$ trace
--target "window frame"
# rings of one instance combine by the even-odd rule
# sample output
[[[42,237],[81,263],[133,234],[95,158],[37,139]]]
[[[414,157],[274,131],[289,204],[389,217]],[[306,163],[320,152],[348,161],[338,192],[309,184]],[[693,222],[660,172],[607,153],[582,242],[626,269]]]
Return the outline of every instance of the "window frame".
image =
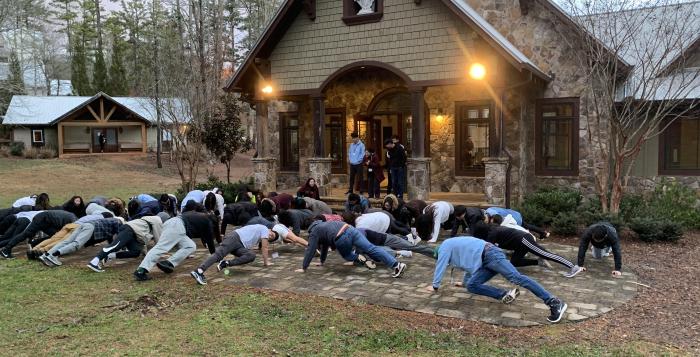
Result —
[[[700,176],[700,166],[696,169],[682,169],[666,168],[666,144],[670,131],[668,126],[660,136],[659,134],[658,163],[658,175],[669,176]],[[700,121],[700,113],[698,116],[683,118],[676,118],[675,121],[678,121],[684,119],[696,120]],[[668,125],[669,119],[665,119],[661,125]],[[700,130],[699,128],[698,138],[700,141]]]
[[[292,145],[288,141],[287,130],[296,128],[297,137],[297,158],[300,158],[299,151],[300,147],[299,142],[300,137],[299,114],[296,110],[292,112],[279,112],[280,153],[280,171],[285,172],[298,172],[300,167],[299,159],[296,163],[287,161],[288,159],[285,154],[291,153],[291,147],[287,151],[287,145]],[[297,121],[297,126],[291,126],[286,124],[287,120],[289,120],[294,117]]]
[[[37,146],[41,146],[45,145],[45,136],[44,129],[42,128],[40,129],[31,129],[31,141],[32,145]],[[39,132],[41,136],[41,140],[39,141],[35,140],[35,133]]]
[[[544,98],[536,100],[535,135],[535,176],[579,176],[579,153],[580,141],[579,137],[580,121],[580,97],[564,97],[560,98]],[[548,168],[544,166],[545,161],[542,155],[542,147],[544,139],[543,134],[544,120],[571,120],[571,162],[568,169],[556,169]],[[573,112],[571,117],[566,117],[542,118],[543,106],[551,104],[571,104],[573,107]]]
[[[383,15],[384,5],[384,0],[375,0],[376,11],[372,14],[358,15],[354,13],[354,7],[355,3],[354,0],[343,0],[343,15],[342,20],[345,24],[349,26],[365,24],[369,23],[378,22],[382,19]]]
[[[330,115],[336,115],[340,116],[340,123],[341,141],[342,149],[340,155],[341,155],[340,166],[335,166],[331,163],[331,174],[347,174],[347,141],[346,137],[347,129],[346,108],[327,108],[325,111],[324,123],[325,127],[324,136],[325,141],[325,134],[330,136],[329,123]],[[331,155],[331,150],[330,145],[324,148],[325,152],[324,155]],[[330,137],[331,141],[334,138]]]
[[[455,131],[455,151],[454,164],[455,176],[478,177],[485,177],[485,166],[480,169],[461,169],[458,163],[461,157],[460,154],[464,148],[463,146],[464,142],[461,129],[464,122],[470,120],[462,120],[463,116],[462,114],[471,108],[481,108],[488,107],[489,111],[489,119],[478,119],[478,122],[487,122],[489,130],[488,145],[490,156],[493,149],[495,138],[494,105],[493,101],[487,100],[478,100],[476,101],[465,101],[455,102],[455,121],[454,125]]]

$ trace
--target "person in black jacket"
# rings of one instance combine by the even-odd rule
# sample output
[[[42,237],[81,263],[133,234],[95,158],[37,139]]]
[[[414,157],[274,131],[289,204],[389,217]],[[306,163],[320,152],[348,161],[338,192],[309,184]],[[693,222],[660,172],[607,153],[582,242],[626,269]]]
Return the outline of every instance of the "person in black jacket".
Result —
[[[594,258],[599,259],[606,257],[612,252],[614,259],[614,269],[611,274],[615,277],[621,276],[622,258],[619,236],[615,228],[609,222],[599,222],[588,227],[583,233],[580,239],[578,254],[578,265],[583,267],[584,265],[586,251],[588,250],[589,245],[592,245],[592,254]]]
[[[391,157],[389,170],[391,174],[391,181],[392,191],[398,198],[403,199],[403,194],[405,190],[405,183],[406,157],[406,153],[403,145],[395,143],[390,139],[385,140],[385,148],[389,151],[388,155]]]
[[[239,226],[246,225],[249,220],[254,217],[260,217],[260,214],[256,205],[248,201],[243,201],[226,205],[224,208],[224,213],[221,230],[221,234],[225,234],[228,225]]]
[[[544,260],[549,260],[563,265],[569,269],[569,273],[564,276],[570,278],[585,270],[583,268],[558,255],[548,251],[543,247],[536,243],[534,236],[528,232],[511,228],[489,224],[482,222],[477,222],[474,226],[472,234],[474,237],[482,239],[495,245],[504,250],[512,250],[513,254],[510,261],[514,267],[538,265],[542,265],[548,268],[552,267]],[[527,253],[531,253],[539,257],[539,259],[526,259],[524,258]]]
[[[218,229],[216,223],[216,217],[212,214],[190,211],[168,220],[164,223],[162,232],[156,245],[150,249],[134,274],[137,281],[151,280],[149,273],[154,265],[167,274],[172,273],[176,267],[184,261],[187,257],[195,252],[197,246],[191,238],[201,238],[204,243],[208,248],[209,252],[213,254],[215,250],[214,243],[215,236],[218,236]],[[175,247],[179,249],[166,260],[158,260]]]
[[[63,228],[67,224],[75,222],[78,218],[73,213],[61,210],[49,210],[47,211],[43,211],[35,216],[32,221],[23,232],[20,233],[11,238],[0,252],[0,256],[7,259],[13,258],[11,250],[12,251],[13,247],[24,241],[32,238],[41,231],[50,237]],[[32,240],[32,245],[37,245],[43,240]]]
[[[305,209],[289,209],[283,211],[279,213],[278,217],[278,221],[285,226],[292,229],[292,231],[296,236],[300,235],[302,229],[307,229],[309,224],[308,219],[315,216],[311,210]]]
[[[458,205],[454,207],[453,219],[451,226],[451,233],[450,237],[455,237],[459,233],[460,227],[463,233],[466,233],[469,227],[466,215],[467,211],[467,207],[463,205]]]

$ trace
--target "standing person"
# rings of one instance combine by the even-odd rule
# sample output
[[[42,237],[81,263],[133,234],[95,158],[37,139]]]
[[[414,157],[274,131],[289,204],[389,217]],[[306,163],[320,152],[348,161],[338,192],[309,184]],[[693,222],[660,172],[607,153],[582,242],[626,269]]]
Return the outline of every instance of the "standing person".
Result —
[[[120,227],[115,240],[107,246],[102,248],[99,252],[87,265],[91,270],[98,272],[104,272],[103,267],[106,262],[113,259],[117,259],[136,258],[146,251],[147,244],[151,241],[158,241],[163,228],[163,222],[168,220],[168,214],[161,213],[157,216],[148,216],[127,222]]]
[[[297,193],[297,197],[310,198],[317,200],[320,200],[320,196],[319,189],[314,178],[308,178],[303,186],[298,189]]]
[[[105,135],[100,131],[99,133],[98,131],[98,141],[100,148],[100,152],[103,153],[104,153],[104,151],[106,143],[107,140]]]
[[[348,151],[348,159],[350,166],[349,187],[346,194],[351,194],[355,188],[360,188],[363,177],[363,166],[365,151],[365,145],[359,138],[358,133],[354,132],[351,134],[352,142]],[[359,189],[361,194],[363,192]]]
[[[49,210],[38,213],[24,231],[11,238],[0,252],[0,256],[6,259],[10,259],[13,258],[12,249],[18,244],[33,237],[41,231],[50,237],[54,235],[66,225],[74,222],[78,219],[74,214],[66,211],[58,210]]]
[[[227,267],[247,264],[254,261],[256,254],[251,250],[256,249],[260,243],[263,263],[266,267],[271,265],[269,254],[269,244],[275,241],[288,231],[283,225],[275,225],[272,229],[268,229],[265,225],[255,224],[257,225],[250,225],[239,228],[228,234],[212,255],[207,258],[193,271],[189,274],[201,285],[206,285],[207,283],[204,273],[209,267],[217,263],[217,270],[220,271]],[[223,259],[231,252],[237,258],[230,260]]]
[[[405,178],[406,162],[406,153],[403,145],[394,143],[391,139],[390,140],[385,141],[385,148],[390,152],[391,158],[391,167],[390,165],[392,191],[398,198],[403,199]]]
[[[426,240],[430,243],[435,243],[437,240],[443,224],[447,223],[454,212],[454,207],[451,203],[444,201],[438,201],[429,205],[423,210],[423,214],[416,218],[415,227],[420,238]]]
[[[588,227],[583,233],[580,239],[578,254],[578,265],[584,267],[585,257],[589,245],[592,245],[592,254],[595,259],[600,259],[609,256],[612,251],[614,259],[614,269],[612,273],[613,278],[621,276],[622,258],[620,242],[618,234],[615,228],[609,222],[598,222]]]
[[[380,184],[384,179],[383,171],[378,156],[373,148],[369,148],[366,153],[365,160],[365,164],[367,167],[367,189],[369,198],[380,198]]]
[[[567,309],[568,305],[550,293],[534,280],[520,273],[506,258],[502,250],[492,244],[473,237],[457,237],[448,239],[436,248],[437,260],[432,286],[427,287],[428,291],[437,292],[441,286],[442,278],[448,265],[462,269],[466,272],[463,283],[470,293],[490,297],[497,300],[501,300],[504,304],[510,304],[520,295],[519,289],[515,288],[508,291],[484,284],[498,274],[502,275],[509,282],[527,289],[544,302],[550,309],[550,316],[546,319],[552,323],[559,322]]]
[[[309,228],[309,239],[301,269],[294,270],[297,272],[305,272],[316,254],[316,250],[320,248],[320,265],[322,266],[325,262],[329,248],[335,246],[337,251],[346,261],[353,262],[358,265],[364,265],[371,269],[376,267],[372,260],[368,260],[364,255],[355,253],[352,247],[356,247],[360,251],[365,252],[373,259],[382,262],[393,270],[392,277],[397,278],[401,276],[407,267],[406,264],[399,262],[384,250],[372,244],[355,228],[343,222],[323,222],[315,221]]]

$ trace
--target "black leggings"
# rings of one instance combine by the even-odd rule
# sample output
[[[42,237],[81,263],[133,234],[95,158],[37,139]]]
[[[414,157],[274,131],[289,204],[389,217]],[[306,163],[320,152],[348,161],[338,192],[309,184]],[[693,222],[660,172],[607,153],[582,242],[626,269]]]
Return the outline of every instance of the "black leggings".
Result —
[[[519,248],[514,251],[510,261],[516,267],[525,266],[538,265],[538,260],[534,259],[525,259],[524,256],[528,253],[534,254],[544,259],[550,260],[565,266],[570,269],[575,265],[568,260],[556,254],[550,252],[536,243],[532,235],[528,234],[522,238]]]
[[[37,233],[42,232],[46,234],[46,238],[42,239],[36,239],[31,241],[32,246],[36,246],[44,240],[49,238],[59,231],[63,226],[58,227],[54,226],[54,223],[49,220],[46,216],[39,214],[32,221],[22,232],[14,235],[6,245],[6,249],[10,250],[18,244],[26,240],[34,237]]]
[[[4,218],[0,219],[0,236],[5,235],[10,227],[14,224],[17,219],[16,215],[12,214],[13,215],[9,215]]]
[[[144,246],[141,242],[139,242],[132,228],[127,225],[122,225],[115,240],[109,245],[101,249],[99,254],[96,256],[101,260],[106,259],[109,254],[116,252],[116,256],[118,259],[135,258],[140,256]],[[121,250],[125,248],[125,252]]]

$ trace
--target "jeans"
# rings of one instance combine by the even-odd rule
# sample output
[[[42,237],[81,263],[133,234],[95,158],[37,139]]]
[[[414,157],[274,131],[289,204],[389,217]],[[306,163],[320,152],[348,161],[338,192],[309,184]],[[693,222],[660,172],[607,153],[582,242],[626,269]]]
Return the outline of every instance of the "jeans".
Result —
[[[393,268],[398,264],[397,260],[383,249],[376,246],[369,242],[363,234],[357,229],[352,227],[348,227],[341,236],[337,237],[335,243],[338,253],[347,261],[355,261],[357,258],[357,254],[353,251],[353,247],[357,247],[357,251],[366,252],[372,260],[383,262],[387,266]]]
[[[487,296],[496,299],[501,299],[508,291],[484,284],[497,274],[500,274],[510,282],[516,285],[521,286],[531,292],[546,303],[550,300],[553,296],[534,280],[520,273],[507,259],[502,250],[488,243],[485,248],[482,260],[482,266],[469,278],[469,274],[465,274],[464,280],[464,285],[470,293]]]
[[[403,199],[403,194],[405,190],[405,167],[390,167],[391,177],[391,182],[392,190],[398,198]]]
[[[349,186],[348,191],[353,192],[354,189],[361,191],[361,184],[363,180],[363,167],[362,162],[358,164],[351,164],[350,169]]]

